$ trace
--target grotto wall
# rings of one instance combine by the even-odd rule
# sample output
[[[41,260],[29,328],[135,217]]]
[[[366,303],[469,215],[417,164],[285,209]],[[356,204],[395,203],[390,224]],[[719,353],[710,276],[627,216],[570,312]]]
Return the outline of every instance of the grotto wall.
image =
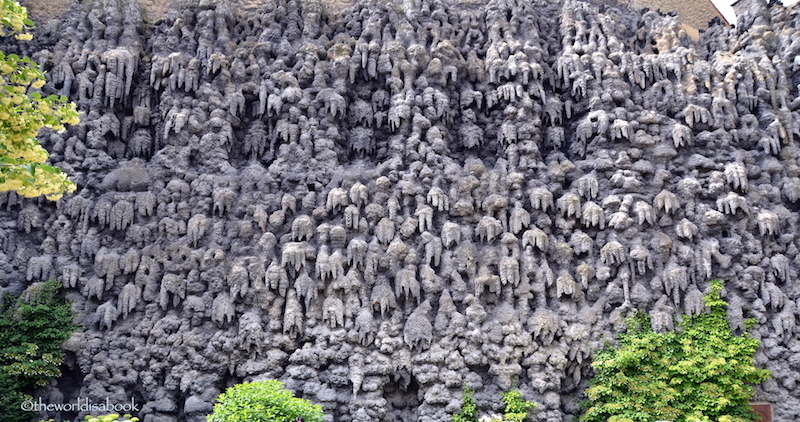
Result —
[[[587,2],[491,0],[484,4],[413,0],[360,3],[334,13],[315,0],[273,0],[247,15],[226,1],[196,0],[173,4],[163,19],[151,21],[132,0],[86,0],[74,3],[63,17],[40,25],[33,43],[1,46],[33,57],[49,71],[45,91],[69,95],[85,113],[79,126],[40,136],[54,163],[72,175],[80,190],[54,204],[0,193],[0,287],[17,293],[33,282],[56,277],[64,283],[84,328],[64,345],[69,354],[64,378],[39,393],[51,403],[81,397],[141,402],[143,422],[203,421],[218,393],[235,382],[277,377],[296,393],[322,405],[331,421],[444,421],[459,407],[463,384],[475,390],[479,407],[500,410],[499,393],[515,386],[536,403],[535,421],[569,421],[578,413],[592,353],[619,332],[624,319],[634,308],[650,313],[655,330],[673,329],[682,314],[701,313],[708,278],[724,278],[732,328],[741,329],[746,318],[756,318],[753,334],[763,342],[756,361],[775,375],[758,388],[758,400],[772,402],[775,420],[800,420],[799,254],[800,204],[800,43],[798,10],[756,0],[739,0],[737,27],[711,26],[696,43],[686,36],[675,17]]]

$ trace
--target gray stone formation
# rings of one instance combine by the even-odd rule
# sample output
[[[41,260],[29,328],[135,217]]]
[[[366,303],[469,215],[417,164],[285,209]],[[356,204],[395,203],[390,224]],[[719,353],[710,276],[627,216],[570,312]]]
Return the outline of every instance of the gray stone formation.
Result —
[[[30,55],[49,71],[45,92],[69,95],[84,113],[80,124],[62,133],[42,133],[41,141],[80,188],[56,203],[0,194],[0,284],[4,291],[19,292],[32,282],[56,277],[63,282],[85,329],[66,342],[65,376],[40,393],[48,400],[137,401],[143,422],[203,421],[219,391],[243,381],[276,377],[298,395],[322,405],[330,421],[445,421],[459,409],[462,385],[474,389],[479,407],[498,412],[500,392],[516,387],[537,404],[534,421],[573,421],[589,377],[592,352],[615,338],[633,308],[650,313],[655,330],[674,329],[683,314],[701,313],[708,279],[725,279],[731,326],[741,332],[746,318],[756,318],[752,334],[763,342],[755,360],[775,375],[757,389],[757,400],[773,403],[774,420],[800,420],[800,287],[798,283],[800,210],[800,10],[758,0],[739,0],[737,27],[712,26],[696,44],[686,36],[675,16],[615,7],[613,2],[490,0],[485,4],[450,4],[435,0],[374,1],[331,12],[316,0],[271,0],[246,16],[226,1],[200,0],[173,5],[164,19],[149,21],[134,0],[87,0],[76,4],[59,20],[40,25],[32,44],[2,47]]]

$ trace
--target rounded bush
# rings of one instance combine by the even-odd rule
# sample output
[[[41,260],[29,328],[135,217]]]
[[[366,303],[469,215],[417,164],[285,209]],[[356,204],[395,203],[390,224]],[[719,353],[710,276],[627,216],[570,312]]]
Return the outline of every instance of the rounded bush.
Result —
[[[269,380],[238,384],[229,388],[218,397],[212,414],[208,416],[208,422],[293,422],[300,418],[307,422],[323,422],[324,416],[321,406],[312,404],[308,400],[297,398],[280,382],[276,380]]]

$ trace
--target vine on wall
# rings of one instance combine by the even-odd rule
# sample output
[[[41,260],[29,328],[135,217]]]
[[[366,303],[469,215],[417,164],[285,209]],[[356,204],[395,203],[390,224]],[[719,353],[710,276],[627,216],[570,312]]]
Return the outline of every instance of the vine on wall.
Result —
[[[32,414],[21,410],[20,405],[23,401],[30,398],[29,394],[34,388],[46,385],[50,379],[60,376],[61,372],[60,368],[64,355],[60,345],[76,330],[70,305],[66,302],[60,293],[61,283],[55,280],[32,284],[19,298],[8,296],[4,297],[0,309],[0,420],[7,422],[28,422]]]
[[[659,333],[652,330],[648,314],[637,313],[628,320],[628,331],[619,338],[619,346],[607,348],[598,352],[592,365],[595,375],[587,392],[589,407],[580,420],[584,422],[650,422],[661,420],[680,422],[741,422],[757,420],[748,403],[754,394],[754,386],[771,377],[770,370],[756,368],[754,364],[754,355],[761,342],[745,333],[740,336],[735,335],[728,324],[726,310],[727,303],[721,299],[722,282],[714,279],[704,301],[707,311],[694,316],[685,316],[679,330]]]

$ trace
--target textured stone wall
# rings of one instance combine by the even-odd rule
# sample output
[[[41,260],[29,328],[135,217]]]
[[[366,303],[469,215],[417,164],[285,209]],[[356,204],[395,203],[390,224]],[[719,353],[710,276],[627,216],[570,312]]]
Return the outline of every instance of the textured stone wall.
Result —
[[[143,404],[143,422],[203,421],[216,395],[232,383],[263,378],[280,378],[294,393],[322,404],[332,421],[445,421],[458,409],[463,384],[475,390],[479,407],[499,410],[499,393],[515,386],[536,403],[535,421],[568,421],[578,413],[592,352],[614,337],[633,308],[649,313],[657,330],[673,329],[682,314],[700,313],[708,278],[725,278],[731,326],[740,331],[749,316],[758,321],[752,333],[764,343],[755,360],[775,374],[758,389],[758,400],[774,403],[775,421],[800,419],[798,302],[800,166],[800,45],[798,9],[740,0],[737,28],[714,26],[696,44],[682,32],[676,18],[583,2],[505,1],[448,5],[435,1],[374,2],[332,12],[313,1],[277,0],[246,14],[222,1],[186,2],[155,21],[144,20],[138,4],[125,0],[75,2],[61,19],[41,25],[34,44],[2,47],[34,56],[49,72],[47,91],[70,95],[84,112],[81,123],[63,133],[41,135],[55,163],[70,173],[80,189],[54,204],[0,193],[0,286],[17,293],[31,282],[56,277],[64,283],[85,330],[68,341],[65,376],[41,394],[51,402],[81,397]]]
[[[640,7],[647,7],[655,10],[657,9],[665,12],[676,11],[682,21],[692,27],[700,29],[706,29],[710,21],[716,18],[724,21],[724,18],[711,0],[703,0],[699,1],[693,0],[633,0],[633,3]],[[735,25],[735,22],[730,23]]]

